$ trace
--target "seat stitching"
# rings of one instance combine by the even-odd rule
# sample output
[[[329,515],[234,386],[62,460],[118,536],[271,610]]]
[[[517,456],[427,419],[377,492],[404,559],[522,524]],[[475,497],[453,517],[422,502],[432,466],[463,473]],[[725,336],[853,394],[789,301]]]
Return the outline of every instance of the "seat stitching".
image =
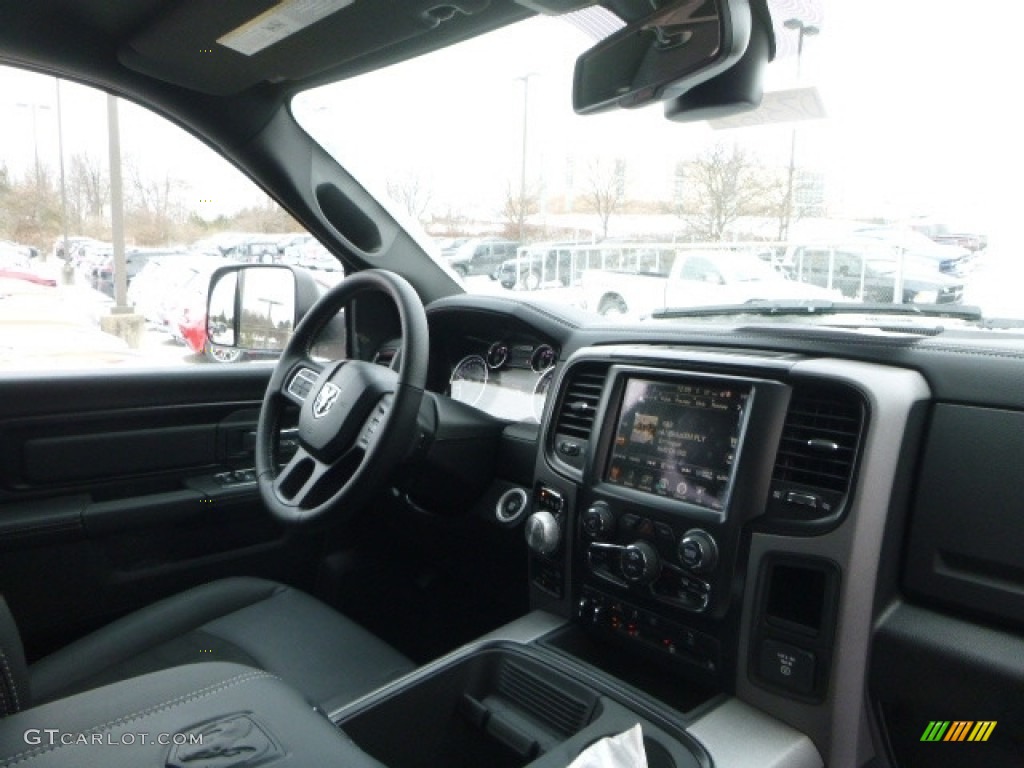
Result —
[[[250,608],[261,603],[275,598],[291,590],[289,586],[276,583],[271,591],[256,598],[232,608],[228,611],[206,619],[197,624],[189,626],[182,635],[199,630],[211,623]],[[163,637],[157,639],[152,643],[147,643],[126,658],[131,658],[149,652],[165,643],[169,638]],[[97,672],[103,672],[112,668],[125,660],[116,658]],[[182,595],[204,589],[206,585],[202,585],[178,594]],[[80,682],[87,677],[81,674],[72,678],[70,682],[75,683]],[[86,640],[92,639],[87,636]],[[67,648],[57,652],[60,653]],[[69,648],[76,644],[73,643]]]
[[[0,647],[0,663],[2,663],[7,683],[9,685],[14,701],[15,712],[20,711],[21,707],[15,682],[4,650]]]
[[[279,679],[275,676],[263,671],[254,670],[231,677],[217,684],[204,687],[110,721],[81,731],[81,733],[99,733],[144,717],[210,696],[232,687],[258,679],[266,678]],[[5,766],[12,766],[28,761],[48,752],[54,751],[67,745],[60,743],[23,751],[5,758],[0,765]]]
[[[5,684],[0,686],[0,714],[5,716],[9,714],[14,714],[13,710],[9,712],[7,699],[5,691]]]

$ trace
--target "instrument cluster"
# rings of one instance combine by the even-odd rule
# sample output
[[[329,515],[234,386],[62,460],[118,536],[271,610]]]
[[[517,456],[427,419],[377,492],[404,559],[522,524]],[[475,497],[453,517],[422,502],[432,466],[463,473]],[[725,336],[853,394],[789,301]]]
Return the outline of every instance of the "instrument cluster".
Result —
[[[481,344],[480,349],[462,357],[456,362],[451,371],[448,394],[454,399],[480,409],[498,418],[516,421],[540,422],[558,358],[558,351],[551,344],[509,339],[501,339]]]

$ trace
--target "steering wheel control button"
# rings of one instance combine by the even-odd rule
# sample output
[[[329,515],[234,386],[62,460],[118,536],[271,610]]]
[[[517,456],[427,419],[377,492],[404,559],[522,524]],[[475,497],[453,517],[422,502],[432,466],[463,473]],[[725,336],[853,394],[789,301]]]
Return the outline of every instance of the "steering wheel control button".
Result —
[[[640,584],[648,584],[656,578],[660,570],[660,561],[656,550],[648,542],[638,541],[626,547],[620,558],[620,567],[624,578],[633,583]]]
[[[554,515],[545,508],[534,513],[528,518],[525,528],[526,541],[530,549],[537,554],[545,556],[553,554],[558,548],[561,536],[560,527]]]
[[[762,643],[760,651],[760,674],[763,679],[775,685],[800,694],[808,694],[813,693],[816,661],[814,654],[796,646],[766,638]]]
[[[697,528],[686,532],[680,541],[677,551],[679,561],[682,566],[693,573],[707,573],[713,570],[718,560],[718,549],[713,537],[705,531]]]
[[[501,495],[495,507],[495,516],[498,522],[507,525],[515,524],[522,516],[528,507],[528,496],[525,490],[521,488],[511,488]]]
[[[304,401],[309,395],[317,379],[317,374],[313,371],[306,368],[301,368],[293,377],[288,386],[288,392],[300,400]]]

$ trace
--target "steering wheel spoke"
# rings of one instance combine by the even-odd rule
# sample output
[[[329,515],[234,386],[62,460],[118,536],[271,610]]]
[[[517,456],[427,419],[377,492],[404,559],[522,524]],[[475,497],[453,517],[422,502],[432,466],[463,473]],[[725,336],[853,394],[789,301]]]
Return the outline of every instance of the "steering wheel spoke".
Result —
[[[426,316],[416,291],[400,276],[381,270],[367,270],[350,276],[329,290],[300,322],[281,357],[264,398],[257,431],[256,464],[261,494],[272,514],[286,523],[303,523],[318,519],[331,512],[354,511],[385,480],[408,452],[408,447],[417,435],[417,422],[429,361],[429,343]],[[402,361],[399,371],[361,360],[337,361],[323,365],[308,360],[308,351],[318,332],[357,294],[369,291],[383,292],[395,303],[402,326]],[[282,469],[274,462],[272,437],[288,403],[299,406],[298,450]]]

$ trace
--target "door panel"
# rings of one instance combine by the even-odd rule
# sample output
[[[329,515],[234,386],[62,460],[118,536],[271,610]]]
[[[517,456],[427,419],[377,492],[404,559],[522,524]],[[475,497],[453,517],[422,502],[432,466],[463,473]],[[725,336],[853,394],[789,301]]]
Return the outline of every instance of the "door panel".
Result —
[[[14,611],[31,656],[39,656],[118,615],[195,584],[228,575],[258,575],[311,588],[320,549],[313,539],[290,535],[265,512],[252,475],[254,437],[259,408],[272,366],[251,364],[229,368],[197,367],[180,370],[0,378],[0,587]]]

